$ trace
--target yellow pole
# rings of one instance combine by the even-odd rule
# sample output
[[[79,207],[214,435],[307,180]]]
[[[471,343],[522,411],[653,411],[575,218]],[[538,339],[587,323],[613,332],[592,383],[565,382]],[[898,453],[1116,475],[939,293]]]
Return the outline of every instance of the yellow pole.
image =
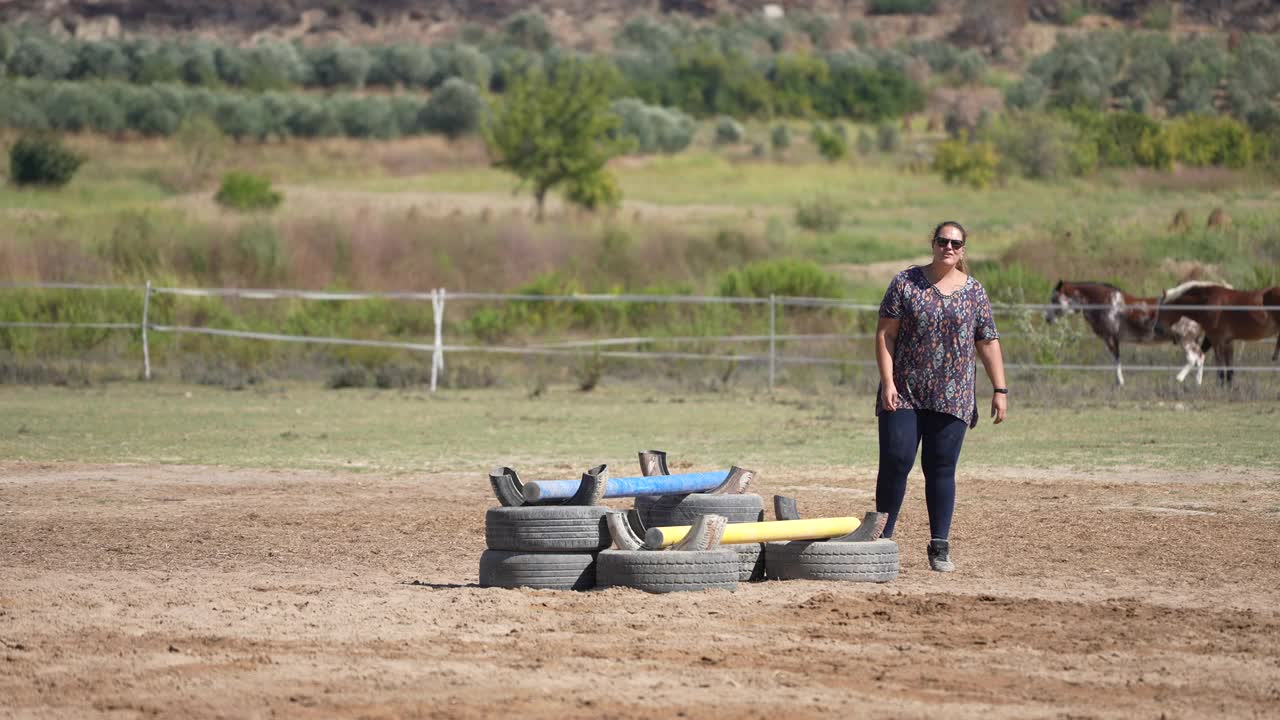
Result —
[[[862,519],[854,517],[810,519],[746,523],[732,523],[726,526],[721,544],[739,544],[778,541],[826,539],[846,535],[858,529]],[[651,527],[645,534],[645,547],[656,548],[668,547],[681,541],[690,530],[690,526]]]

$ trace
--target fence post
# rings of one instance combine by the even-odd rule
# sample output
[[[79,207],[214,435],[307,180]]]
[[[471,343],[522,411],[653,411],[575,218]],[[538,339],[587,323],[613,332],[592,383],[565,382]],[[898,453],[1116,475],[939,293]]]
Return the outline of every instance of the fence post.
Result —
[[[768,386],[771,393],[774,389],[775,381],[776,357],[776,296],[772,293],[769,298],[769,367]]]
[[[446,293],[446,289],[437,289],[432,291],[432,299],[434,330],[434,346],[432,356],[431,378],[430,389],[432,393],[436,392],[437,386],[438,374],[444,367],[442,333],[442,327]]]
[[[141,326],[141,330],[144,358],[144,380],[150,381],[151,377],[151,370],[149,354],[148,329],[149,319],[149,300],[151,293],[152,282],[147,279],[145,288],[144,303]]]

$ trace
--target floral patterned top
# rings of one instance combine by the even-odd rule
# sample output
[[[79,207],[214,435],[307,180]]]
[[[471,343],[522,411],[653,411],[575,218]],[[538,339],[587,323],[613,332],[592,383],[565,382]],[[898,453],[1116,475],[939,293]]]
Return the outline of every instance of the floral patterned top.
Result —
[[[900,397],[899,408],[932,410],[952,415],[968,422],[970,428],[977,425],[978,414],[975,393],[976,363],[975,342],[1000,338],[992,314],[990,302],[981,284],[970,275],[964,285],[949,295],[944,295],[929,280],[922,268],[914,266],[896,275],[889,285],[879,309],[879,317],[899,319],[900,325],[893,351],[893,378]],[[876,415],[882,413],[879,389],[876,400]]]

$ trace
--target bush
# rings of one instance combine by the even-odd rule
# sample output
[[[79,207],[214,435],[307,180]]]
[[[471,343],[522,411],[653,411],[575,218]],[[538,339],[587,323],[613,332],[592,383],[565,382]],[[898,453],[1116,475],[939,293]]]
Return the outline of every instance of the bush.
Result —
[[[791,129],[786,125],[781,124],[774,127],[771,133],[771,141],[772,147],[775,152],[783,152],[791,146],[792,140]]]
[[[413,88],[427,87],[435,71],[435,64],[429,49],[419,45],[405,44],[395,44],[374,49],[372,53],[373,62],[367,77],[367,82],[371,85],[393,86],[400,85]]]
[[[528,10],[512,16],[505,24],[504,29],[506,44],[537,52],[547,52],[554,44],[554,39],[547,25],[546,18],[536,10]]]
[[[726,274],[719,283],[718,294],[723,297],[767,297],[774,295],[805,297],[837,298],[842,296],[839,279],[812,262],[790,259],[757,261]]]
[[[901,147],[901,138],[899,128],[894,124],[885,122],[879,125],[877,129],[877,147],[881,153],[890,153],[895,152]]]
[[[435,67],[430,85],[434,88],[441,86],[450,78],[459,78],[470,83],[476,88],[485,89],[489,88],[493,73],[491,60],[476,47],[464,44],[432,48],[432,55]]]
[[[327,88],[342,87],[360,88],[364,85],[374,61],[369,52],[360,47],[340,44],[310,48],[306,52],[306,59],[310,67],[311,79],[314,84]]]
[[[8,72],[16,76],[52,80],[64,79],[70,75],[75,65],[76,57],[68,48],[56,40],[45,35],[27,32],[17,43],[11,52],[7,64]]]
[[[847,142],[842,134],[833,129],[816,123],[811,132],[811,140],[822,157],[831,162],[836,162],[843,159],[847,156]]]
[[[935,0],[870,0],[867,6],[867,14],[872,15],[886,15],[907,14],[930,15],[935,12]]]
[[[1077,127],[1067,120],[1054,115],[1035,113],[1023,113],[1011,115],[991,124],[983,131],[984,139],[993,143],[1001,159],[1003,172],[1015,172],[1032,179],[1052,179],[1084,174],[1095,169],[1098,162],[1098,148]]]
[[[856,147],[859,154],[865,156],[869,155],[876,149],[876,141],[868,131],[864,128],[860,128],[858,134],[856,141]]]
[[[940,173],[946,182],[954,184],[967,184],[976,189],[985,189],[994,179],[1000,161],[994,147],[990,142],[970,143],[961,140],[950,140],[942,143],[937,147],[933,163],[934,170]]]
[[[9,154],[10,164],[9,175],[11,182],[20,186],[32,185],[54,187],[60,187],[69,182],[84,161],[83,157],[67,149],[58,138],[51,136],[38,136],[26,135],[19,138],[10,149]]]
[[[647,153],[676,153],[686,148],[691,143],[696,126],[695,120],[678,110],[647,105],[643,101],[633,98],[625,98],[612,102],[611,109],[621,120],[621,125],[615,130],[615,137],[629,138],[635,143],[632,152]]]
[[[125,127],[125,114],[107,93],[95,86],[71,83],[60,84],[55,91],[45,96],[44,112],[52,128],[72,132],[91,130],[106,133],[118,132]]]
[[[739,143],[745,139],[745,131],[742,125],[733,118],[728,116],[721,116],[716,120],[715,135],[715,143],[718,145]]]
[[[214,107],[213,118],[224,133],[238,140],[245,138],[262,138],[265,134],[267,121],[262,103],[257,97],[244,95],[227,95],[220,98]]]
[[[1247,167],[1253,162],[1253,150],[1252,139],[1248,129],[1234,119],[1227,117],[1212,118],[1193,116],[1172,123],[1167,129],[1172,137],[1172,144],[1177,150],[1177,160],[1191,166],[1222,166],[1239,169]]]
[[[245,88],[257,91],[276,89],[286,89],[301,83],[305,78],[308,68],[305,62],[294,46],[288,43],[267,41],[260,43],[248,51],[241,84]],[[372,62],[367,56],[363,58],[343,56],[342,62],[349,63],[342,72],[355,73],[363,66],[365,75]],[[349,83],[358,86],[364,83],[364,77],[353,77],[347,78]],[[332,68],[327,68],[328,72],[338,72]],[[341,53],[343,49],[338,47],[337,52]]]
[[[394,137],[400,132],[391,103],[386,98],[375,96],[364,97],[347,96],[335,99],[337,117],[346,135],[358,138],[373,138],[386,139]]]
[[[428,131],[440,133],[452,138],[476,132],[480,126],[488,110],[487,104],[480,92],[475,86],[460,78],[455,77],[448,80],[432,94],[419,115],[419,126]]]
[[[225,175],[215,198],[220,205],[238,211],[270,210],[278,206],[283,199],[281,194],[273,189],[269,180],[246,172],[233,171]]]
[[[795,221],[797,225],[806,229],[821,232],[833,232],[839,228],[843,221],[844,209],[835,199],[829,196],[820,196],[808,202],[802,202],[798,204],[795,213]]]

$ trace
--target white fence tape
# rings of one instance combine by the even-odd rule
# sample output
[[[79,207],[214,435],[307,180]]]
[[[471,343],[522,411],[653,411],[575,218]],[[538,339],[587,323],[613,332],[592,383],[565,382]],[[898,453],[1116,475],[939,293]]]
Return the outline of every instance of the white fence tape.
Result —
[[[431,389],[435,391],[446,353],[468,353],[531,356],[580,356],[587,353],[602,358],[649,360],[688,360],[738,362],[768,362],[771,388],[776,364],[875,367],[875,361],[784,355],[777,353],[777,343],[789,341],[827,342],[872,339],[870,334],[776,334],[776,315],[781,307],[804,307],[876,312],[880,305],[822,298],[779,297],[759,298],[670,295],[666,296],[597,294],[545,295],[451,292],[440,289],[427,292],[338,292],[283,289],[187,288],[153,287],[149,281],[145,286],[68,283],[0,283],[0,288],[144,291],[143,316],[140,323],[0,322],[0,328],[137,330],[142,334],[146,378],[150,378],[148,331],[213,336],[264,341],[396,349],[431,353]],[[531,302],[606,302],[767,306],[770,317],[770,335],[639,337],[592,339],[518,347],[451,345],[444,344],[443,323],[446,299],[457,301]],[[406,301],[432,301],[434,339],[429,343],[296,335],[215,328],[151,324],[148,319],[150,295],[154,294],[190,297],[230,297],[252,300],[297,299],[315,301],[352,301],[374,299]],[[661,344],[744,344],[769,342],[768,353],[746,354],[704,353],[669,351],[604,350],[600,348]],[[1114,365],[1006,363],[1008,370],[1114,371]],[[1035,312],[1059,308],[1048,304],[992,304],[996,313]],[[1185,306],[1179,308],[1254,311],[1280,311],[1280,306]],[[1183,367],[1171,365],[1132,365],[1125,368],[1134,371],[1177,371]],[[1232,368],[1240,372],[1280,372],[1280,366],[1245,366]],[[1077,306],[1073,309],[1115,309],[1112,305]]]

